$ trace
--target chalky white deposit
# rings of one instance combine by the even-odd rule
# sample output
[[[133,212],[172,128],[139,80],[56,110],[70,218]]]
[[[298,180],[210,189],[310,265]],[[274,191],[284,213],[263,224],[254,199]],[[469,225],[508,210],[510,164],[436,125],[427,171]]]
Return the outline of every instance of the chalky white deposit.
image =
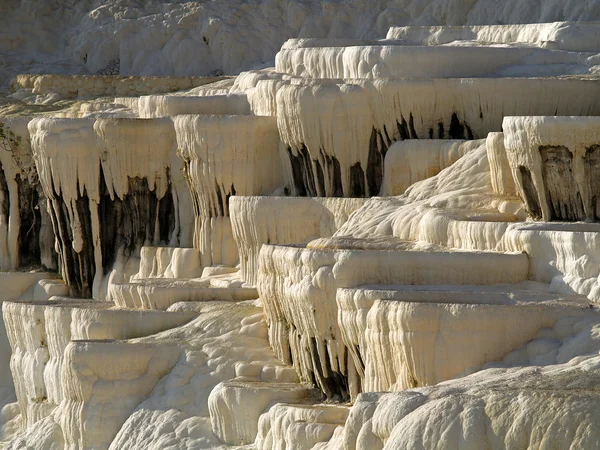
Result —
[[[57,74],[22,74],[10,81],[11,92],[0,99],[0,303],[0,448],[50,450],[192,449],[325,450],[536,448],[600,448],[598,401],[600,334],[600,122],[600,21],[600,3],[551,0],[537,6],[515,0],[301,2],[294,0],[195,2],[30,2],[10,0],[0,5],[0,86],[9,85],[8,74],[46,69]]]

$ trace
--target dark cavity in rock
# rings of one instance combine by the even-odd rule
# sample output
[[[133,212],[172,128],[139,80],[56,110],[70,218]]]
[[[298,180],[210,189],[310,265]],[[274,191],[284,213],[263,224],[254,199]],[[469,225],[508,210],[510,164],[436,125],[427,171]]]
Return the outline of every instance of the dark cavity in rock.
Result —
[[[550,210],[550,220],[554,220],[577,221],[586,219],[582,199],[573,172],[572,162],[573,156],[571,152],[564,146],[539,146],[542,162],[542,176],[544,181],[545,193]]]

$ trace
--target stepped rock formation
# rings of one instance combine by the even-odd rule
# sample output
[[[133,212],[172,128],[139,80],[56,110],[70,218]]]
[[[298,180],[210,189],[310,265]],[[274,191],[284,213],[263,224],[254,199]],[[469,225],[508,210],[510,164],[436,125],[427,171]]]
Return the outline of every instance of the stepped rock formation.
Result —
[[[538,448],[599,449],[600,309],[600,196],[596,163],[600,141],[600,26],[597,2],[548,2],[528,9],[520,1],[328,2],[283,1],[186,3],[85,1],[73,6],[62,0],[36,4],[14,0],[0,6],[0,40],[0,86],[11,86],[0,102],[0,448],[44,450],[200,449],[315,450]],[[25,16],[35,25],[27,42],[20,38]],[[43,66],[55,74],[7,76]],[[57,16],[63,19],[64,32],[55,33]]]

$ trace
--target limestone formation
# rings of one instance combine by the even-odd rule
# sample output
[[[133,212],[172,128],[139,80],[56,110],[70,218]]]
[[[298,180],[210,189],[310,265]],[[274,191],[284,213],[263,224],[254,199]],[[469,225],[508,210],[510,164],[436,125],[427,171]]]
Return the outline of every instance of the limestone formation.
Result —
[[[548,1],[536,9],[517,1],[329,2],[270,1],[246,2],[81,2],[77,5],[11,0],[0,5],[0,87],[11,86],[0,100],[0,448],[44,450],[201,449],[335,450],[598,448],[600,353],[600,186],[596,160],[600,150],[600,43],[599,1]]]
[[[192,196],[195,220],[194,246],[200,250],[203,266],[217,265],[222,264],[231,266],[237,263],[238,257],[229,217],[229,197],[237,195],[258,195],[271,193],[282,184],[278,158],[279,142],[275,118],[240,115],[236,116],[209,116],[183,115],[175,118],[179,156],[183,159],[185,172]]]
[[[0,270],[8,270],[31,266],[45,266],[51,270],[56,270],[56,255],[52,244],[53,236],[46,200],[35,165],[27,125],[30,121],[30,117],[0,117]]]
[[[55,230],[62,274],[75,296],[102,296],[104,276],[108,275],[115,261],[138,253],[143,245],[169,243],[172,239],[179,242],[182,219],[176,206],[186,205],[181,202],[171,177],[171,161],[175,161],[175,133],[171,119],[87,119],[34,119],[29,125],[34,155],[42,187],[49,200],[52,222]],[[182,191],[182,196],[190,196],[186,191]],[[185,243],[186,235],[180,238]]]

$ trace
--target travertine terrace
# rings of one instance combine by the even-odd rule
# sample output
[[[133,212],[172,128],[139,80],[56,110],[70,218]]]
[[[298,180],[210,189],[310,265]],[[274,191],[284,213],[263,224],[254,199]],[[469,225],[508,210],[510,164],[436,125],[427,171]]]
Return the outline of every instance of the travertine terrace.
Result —
[[[600,449],[600,181],[600,26],[597,1],[578,13],[576,2],[551,2],[555,16],[505,1],[509,18],[491,1],[425,2],[420,8],[378,2],[331,2],[312,9],[299,2],[225,2],[169,4],[154,0],[143,8],[109,1],[80,18],[84,6],[65,12],[65,32],[60,44],[42,43],[60,1],[45,12],[30,6],[40,47],[36,52],[15,37],[27,8],[12,0],[0,12],[16,21],[0,33],[0,50],[8,59],[0,64],[0,86],[11,86],[0,102],[0,448],[41,450],[206,449],[282,450],[527,449]],[[14,75],[18,69],[51,68],[52,75]],[[80,20],[90,35],[75,37]]]

